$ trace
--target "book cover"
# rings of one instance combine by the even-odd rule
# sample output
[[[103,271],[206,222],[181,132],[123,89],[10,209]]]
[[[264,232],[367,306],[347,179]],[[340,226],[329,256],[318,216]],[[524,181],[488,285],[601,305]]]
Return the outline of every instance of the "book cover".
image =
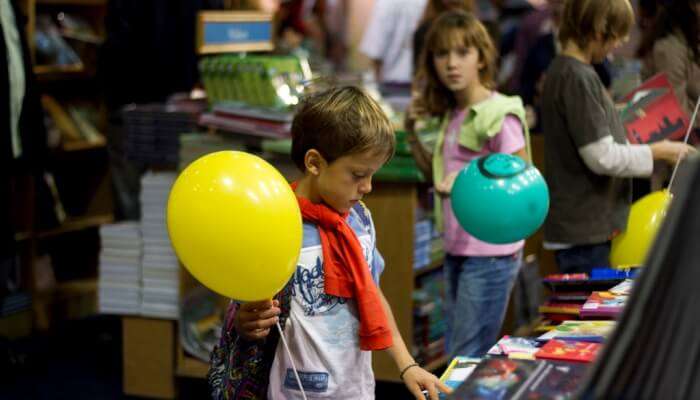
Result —
[[[528,382],[521,394],[517,399],[526,399],[530,400],[547,399],[565,400],[574,398],[584,381],[588,368],[588,364],[563,362],[557,361],[547,361]]]
[[[652,77],[623,98],[626,103],[620,114],[627,133],[628,140],[633,144],[658,142],[665,139],[672,140],[680,140],[684,137],[690,120],[683,110],[666,75],[662,73]]]
[[[578,303],[574,303],[556,302],[548,301],[541,305],[538,309],[540,313],[561,314],[566,314],[578,316],[582,307],[582,305]]]
[[[579,362],[590,362],[594,360],[601,346],[599,343],[594,343],[578,341],[567,341],[555,339],[548,341],[536,354],[537,359],[548,359]]]
[[[536,339],[523,337],[515,337],[506,335],[499,340],[488,352],[489,355],[494,355],[507,356],[511,358],[526,359],[535,359],[534,355],[542,345],[542,343]]]
[[[524,360],[520,360],[505,358],[489,358],[482,361],[474,370],[469,377],[453,394],[451,398],[457,400],[462,400],[511,399],[539,365],[538,361]]]
[[[444,383],[447,386],[454,390],[459,386],[469,377],[481,360],[480,358],[475,358],[456,356],[450,363],[440,378],[440,381]],[[445,399],[447,395],[440,393],[440,399]]]
[[[534,361],[524,360],[515,360],[494,358],[483,360],[475,369],[464,383],[458,387],[450,398],[455,400],[480,399],[501,399],[524,400],[549,399],[564,400],[574,398],[583,382],[588,368],[588,364],[538,360]]]
[[[571,340],[601,343],[611,334],[615,327],[615,321],[600,321],[596,320],[582,321],[569,321],[564,321],[564,322],[553,329],[538,337],[538,341],[548,341],[552,339]]]
[[[617,295],[608,291],[603,292],[593,292],[581,309],[580,314],[582,318],[593,318],[597,317],[608,318],[615,318],[622,312],[628,298],[628,295]]]

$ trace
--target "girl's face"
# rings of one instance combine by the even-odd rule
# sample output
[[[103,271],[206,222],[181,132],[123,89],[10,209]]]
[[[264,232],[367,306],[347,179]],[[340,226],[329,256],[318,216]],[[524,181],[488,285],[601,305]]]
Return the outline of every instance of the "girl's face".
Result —
[[[479,72],[483,66],[483,64],[480,59],[479,52],[474,46],[468,46],[460,45],[447,50],[438,50],[434,53],[433,60],[438,77],[443,84],[452,92],[461,91],[480,83]]]

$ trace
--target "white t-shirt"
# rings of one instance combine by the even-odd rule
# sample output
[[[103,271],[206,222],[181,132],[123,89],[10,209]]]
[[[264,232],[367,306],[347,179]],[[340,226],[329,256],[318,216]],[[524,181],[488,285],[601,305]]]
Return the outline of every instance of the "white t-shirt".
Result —
[[[371,351],[360,351],[359,340],[359,318],[355,300],[328,296],[324,292],[323,258],[319,235],[316,226],[305,222],[303,246],[292,281],[290,314],[284,328],[284,333],[308,399],[362,400],[375,398],[375,383],[371,362]],[[290,360],[280,339],[277,347],[270,374],[268,398],[272,400],[291,399],[302,399]],[[384,266],[384,261],[376,248],[374,231],[369,214],[361,216],[354,207],[348,218],[348,222],[357,235],[376,284]]]
[[[372,59],[382,61],[382,76],[378,78],[383,82],[395,82],[410,83],[412,79],[413,45],[413,36],[426,7],[427,0],[376,0],[360,46],[360,51]]]

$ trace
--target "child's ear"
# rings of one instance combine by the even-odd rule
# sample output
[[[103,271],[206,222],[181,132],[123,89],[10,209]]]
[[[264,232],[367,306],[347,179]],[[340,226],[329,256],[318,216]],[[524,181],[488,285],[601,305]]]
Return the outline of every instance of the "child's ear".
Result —
[[[327,163],[323,156],[315,149],[311,149],[306,152],[304,159],[305,169],[313,175],[319,175],[321,170]]]

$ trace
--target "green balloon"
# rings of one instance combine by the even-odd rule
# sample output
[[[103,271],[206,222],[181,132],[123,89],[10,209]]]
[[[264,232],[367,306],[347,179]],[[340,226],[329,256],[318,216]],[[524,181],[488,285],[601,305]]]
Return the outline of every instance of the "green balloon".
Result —
[[[515,242],[530,236],[541,226],[545,219],[549,208],[549,193],[547,185],[540,172],[534,166],[528,165],[520,157],[501,153],[493,153],[475,159],[458,173],[451,192],[451,206],[458,221],[464,230],[481,241],[497,244],[505,244]]]

